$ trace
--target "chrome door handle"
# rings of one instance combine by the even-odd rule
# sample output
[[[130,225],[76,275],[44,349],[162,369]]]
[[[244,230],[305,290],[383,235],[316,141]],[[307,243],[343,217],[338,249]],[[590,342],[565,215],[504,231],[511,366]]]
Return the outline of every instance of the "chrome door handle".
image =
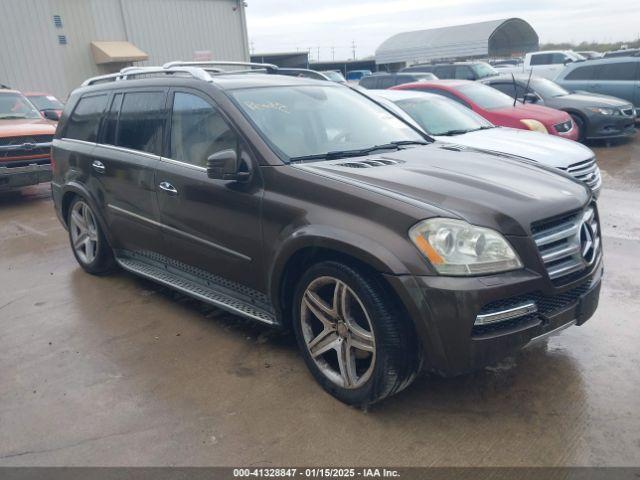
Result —
[[[178,194],[178,192],[176,188],[171,184],[168,182],[164,181],[159,184],[159,188],[169,194],[174,196]]]
[[[102,162],[98,160],[94,160],[92,163],[92,166],[95,171],[99,173],[103,173],[106,171],[106,167],[105,166]]]

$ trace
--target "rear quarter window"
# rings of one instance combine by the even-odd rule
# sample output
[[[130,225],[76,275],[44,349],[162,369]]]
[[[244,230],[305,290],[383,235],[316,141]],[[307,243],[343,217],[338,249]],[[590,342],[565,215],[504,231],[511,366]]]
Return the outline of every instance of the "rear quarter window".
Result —
[[[637,79],[638,75],[637,71],[638,67],[638,63],[634,62],[622,62],[618,63],[604,64],[599,73],[598,78],[600,80],[627,81],[632,81]]]
[[[63,136],[66,138],[80,140],[94,143],[96,142],[101,119],[107,103],[108,95],[103,93],[102,95],[86,96],[80,99],[69,119],[65,128],[65,132]]]

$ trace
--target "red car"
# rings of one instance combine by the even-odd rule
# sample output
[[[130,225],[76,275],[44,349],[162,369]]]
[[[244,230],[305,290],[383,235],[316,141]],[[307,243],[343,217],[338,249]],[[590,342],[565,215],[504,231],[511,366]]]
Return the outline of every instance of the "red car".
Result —
[[[24,92],[23,95],[28,98],[31,102],[47,119],[55,121],[59,120],[60,117],[64,108],[63,103],[59,101],[56,97],[50,94],[41,92]],[[48,113],[46,112],[54,112],[54,114]]]
[[[441,95],[456,101],[468,107],[496,125],[507,127],[536,131],[550,134],[573,140],[579,140],[579,129],[568,113],[547,107],[531,104],[514,103],[514,99],[503,93],[489,86],[472,81],[462,80],[436,80],[405,84],[394,87],[391,89],[424,91]]]

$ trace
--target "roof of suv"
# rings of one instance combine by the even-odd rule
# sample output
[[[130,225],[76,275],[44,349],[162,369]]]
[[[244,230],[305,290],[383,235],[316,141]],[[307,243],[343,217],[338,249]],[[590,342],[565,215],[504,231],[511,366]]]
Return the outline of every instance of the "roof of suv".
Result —
[[[212,83],[186,76],[166,76],[162,77],[154,76],[136,78],[119,81],[112,81],[81,87],[83,91],[93,91],[132,88],[143,86],[172,86],[178,83],[182,84],[189,83],[200,85],[207,84],[225,90],[248,88],[283,86],[317,85],[328,86],[339,86],[338,83],[301,77],[263,73],[242,73],[244,74],[215,75]]]

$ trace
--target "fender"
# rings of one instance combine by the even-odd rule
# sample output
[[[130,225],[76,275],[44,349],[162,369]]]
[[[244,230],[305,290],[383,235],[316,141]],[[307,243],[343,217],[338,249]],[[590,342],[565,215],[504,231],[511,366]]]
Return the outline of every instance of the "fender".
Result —
[[[351,232],[326,226],[312,225],[306,225],[295,231],[282,242],[272,258],[268,280],[270,297],[273,301],[280,298],[282,280],[288,261],[297,252],[309,247],[330,249],[352,257],[372,267],[378,272],[397,275],[409,274],[408,270],[395,254],[374,240]]]
[[[107,239],[107,242],[111,245],[113,244],[109,229],[107,227],[107,223],[100,208],[98,203],[94,197],[84,185],[75,181],[70,181],[62,186],[61,201],[61,214],[63,213],[62,208],[64,204],[63,200],[68,193],[73,193],[83,197],[87,202],[91,208],[98,222],[103,233]],[[65,228],[68,229],[67,218],[63,218]]]

